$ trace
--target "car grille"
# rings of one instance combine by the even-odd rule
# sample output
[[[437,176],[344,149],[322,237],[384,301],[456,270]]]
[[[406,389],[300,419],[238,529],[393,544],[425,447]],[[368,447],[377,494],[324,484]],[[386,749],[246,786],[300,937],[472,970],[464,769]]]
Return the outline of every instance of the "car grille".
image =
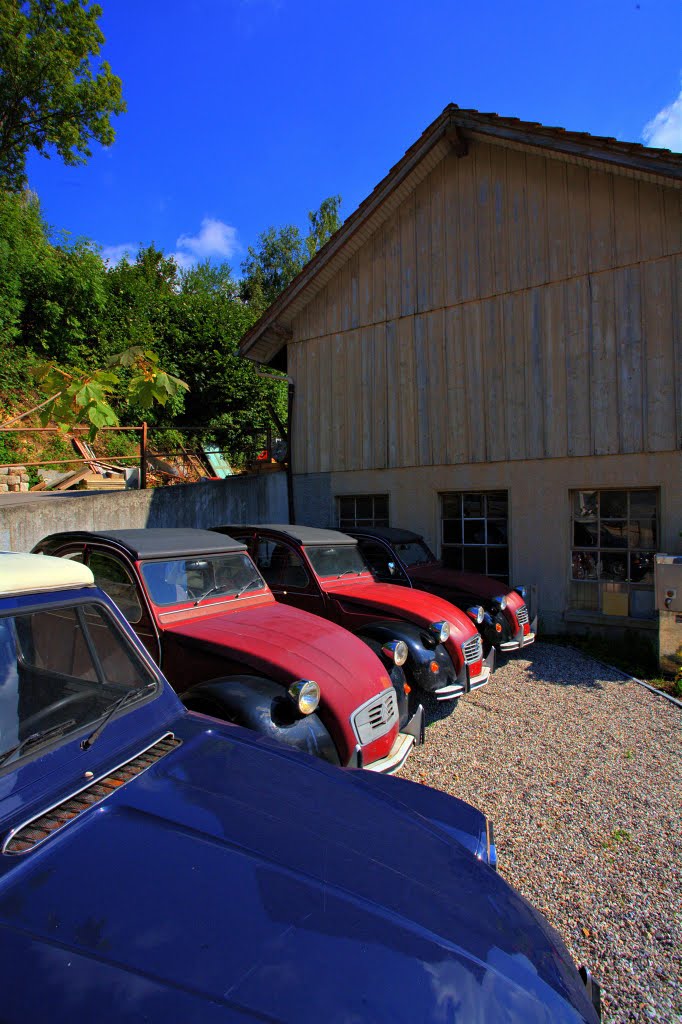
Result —
[[[518,621],[521,626],[529,622],[529,617],[527,608],[524,604],[515,609],[515,613]]]
[[[482,660],[483,656],[482,651],[482,643],[480,635],[477,634],[462,645],[462,648],[465,664],[471,664]]]
[[[398,707],[396,694],[394,689],[390,688],[367,702],[355,711],[351,717],[351,723],[361,747],[387,734],[398,720]]]
[[[181,743],[174,735],[168,734],[140,754],[46,811],[15,829],[6,839],[2,849],[3,854],[20,854],[29,852],[86,810],[99,803],[126,783],[146,770]]]

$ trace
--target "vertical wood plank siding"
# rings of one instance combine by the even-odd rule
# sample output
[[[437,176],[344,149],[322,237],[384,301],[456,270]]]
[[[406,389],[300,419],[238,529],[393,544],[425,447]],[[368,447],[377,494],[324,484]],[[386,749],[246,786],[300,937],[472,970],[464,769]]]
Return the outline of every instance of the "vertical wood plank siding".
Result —
[[[295,319],[288,367],[297,387],[294,417],[294,470],[301,473],[671,450],[682,445],[682,259],[682,191],[498,145],[475,143],[466,157],[446,156]]]

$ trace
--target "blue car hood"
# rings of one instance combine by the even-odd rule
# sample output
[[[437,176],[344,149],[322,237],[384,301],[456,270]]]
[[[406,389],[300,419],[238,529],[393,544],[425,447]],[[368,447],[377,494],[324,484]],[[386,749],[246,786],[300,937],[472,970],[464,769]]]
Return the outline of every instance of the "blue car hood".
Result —
[[[184,744],[28,854],[2,857],[0,888],[0,976],[3,980],[3,1021],[39,1020],[328,1021],[332,1024],[429,1021],[561,1024],[596,1020],[564,947],[544,921],[498,876],[433,825],[388,797],[385,784],[374,793],[370,780],[279,749],[242,733],[188,715],[176,729]]]

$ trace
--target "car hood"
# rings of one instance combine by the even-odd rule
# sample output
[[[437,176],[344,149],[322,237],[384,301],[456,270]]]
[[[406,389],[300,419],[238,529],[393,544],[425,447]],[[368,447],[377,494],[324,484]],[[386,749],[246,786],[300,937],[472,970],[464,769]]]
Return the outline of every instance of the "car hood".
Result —
[[[335,623],[296,608],[274,602],[258,608],[188,620],[173,624],[165,630],[187,643],[217,652],[238,651],[241,661],[260,673],[285,683],[302,678],[311,678],[319,683],[325,699],[331,697],[330,686],[336,700],[342,698],[342,710],[349,713],[366,700],[392,685],[383,664],[365,643]]]
[[[372,581],[350,582],[345,580],[329,585],[326,589],[329,594],[340,598],[344,601],[363,605],[390,615],[395,615],[425,627],[437,621],[447,620],[454,626],[453,632],[461,643],[476,635],[476,630],[472,623],[463,612],[448,601],[436,595],[416,589],[410,589],[397,585]]]
[[[479,573],[470,573],[446,568],[441,563],[434,563],[427,564],[410,567],[408,573],[411,580],[418,586],[422,583],[428,586],[436,586],[445,590],[449,589],[471,595],[472,599],[479,598],[491,599],[508,592],[508,586]]]
[[[146,1019],[371,1022],[428,1020],[560,1024],[595,1020],[568,955],[544,921],[503,880],[428,822],[372,789],[369,782],[229,729],[187,716],[182,745],[27,855],[4,859],[0,895],[0,961],[27,983],[4,986],[3,1020],[18,1020],[8,1009],[29,1010],[27,1020],[46,1019],[30,1007],[51,1005],[50,1021]]]

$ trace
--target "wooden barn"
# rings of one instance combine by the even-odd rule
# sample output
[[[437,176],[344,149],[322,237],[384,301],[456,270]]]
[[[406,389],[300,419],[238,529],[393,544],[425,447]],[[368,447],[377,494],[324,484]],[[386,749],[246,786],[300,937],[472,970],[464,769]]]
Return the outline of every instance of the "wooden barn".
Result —
[[[552,632],[594,624],[654,628],[652,553],[682,551],[682,216],[682,155],[459,108],[445,109],[242,340],[241,354],[287,372],[293,385],[291,468],[297,520],[319,525],[387,524],[419,531],[448,563],[520,583],[537,583],[542,626]]]

